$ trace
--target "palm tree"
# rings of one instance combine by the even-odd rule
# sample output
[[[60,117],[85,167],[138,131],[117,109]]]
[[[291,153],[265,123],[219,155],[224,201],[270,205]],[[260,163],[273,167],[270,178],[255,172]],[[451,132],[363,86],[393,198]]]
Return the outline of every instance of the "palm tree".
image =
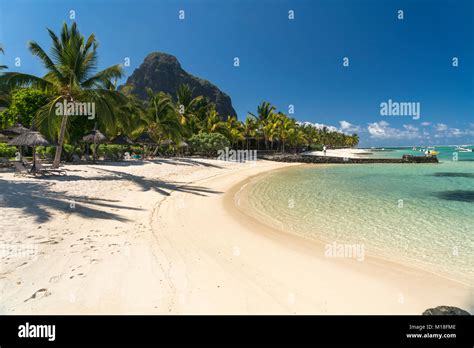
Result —
[[[268,143],[270,136],[269,132],[272,127],[267,125],[268,122],[271,118],[275,111],[275,107],[268,102],[263,101],[257,108],[257,116],[249,112],[249,114],[253,116],[257,119],[265,141],[265,148],[268,149]]]
[[[358,145],[359,141],[359,137],[358,135],[354,133],[353,135],[352,133],[352,146],[354,146]]]
[[[172,98],[170,95],[163,92],[159,92],[155,94],[149,89],[147,91],[150,97],[145,117],[148,125],[148,130],[158,143],[163,139],[172,140],[177,143],[181,140],[182,128],[180,121],[180,117],[173,103]]]
[[[257,130],[258,124],[257,126],[257,121],[253,116],[249,115],[248,115],[245,121],[242,126],[243,130],[242,132],[244,137],[246,141],[246,145],[247,151],[249,148],[249,140],[250,138],[257,139]],[[257,146],[258,148],[258,144],[257,142]]]
[[[296,121],[293,119],[287,117],[286,115],[280,114],[279,136],[280,140],[282,143],[282,151],[284,154],[285,150],[285,144],[289,139],[294,137],[294,134],[298,132],[297,128]]]
[[[239,122],[235,116],[230,116],[225,123],[226,125],[228,136],[232,146],[233,148],[240,140],[241,142],[244,138],[242,131],[242,127],[241,122]]]
[[[97,52],[98,44],[93,33],[86,39],[80,33],[75,22],[69,28],[65,22],[59,37],[51,29],[47,29],[53,44],[49,56],[39,44],[33,41],[29,42],[29,48],[32,54],[40,58],[48,72],[45,76],[41,77],[15,72],[4,73],[0,78],[0,83],[4,84],[11,88],[18,86],[33,86],[48,91],[52,96],[47,104],[39,110],[36,121],[41,124],[46,121],[49,134],[57,136],[58,142],[53,167],[59,167],[62,148],[65,141],[69,115],[63,114],[59,125],[58,118],[53,110],[57,102],[87,102],[94,103],[96,112],[99,117],[95,120],[100,124],[113,129],[115,125],[115,119],[118,115],[116,105],[122,105],[126,103],[126,99],[120,92],[108,89],[111,80],[122,78],[122,69],[120,65],[114,65],[96,73],[98,56]]]
[[[193,90],[186,84],[181,84],[176,91],[177,98],[176,107],[181,117],[180,121],[183,126],[185,126],[185,132],[189,136],[193,134],[195,130],[201,128],[206,118],[207,114],[213,106],[206,97],[202,96],[193,97]]]
[[[220,133],[226,136],[230,135],[229,134],[226,122],[222,121],[220,116],[214,108],[210,110],[210,111],[207,115],[203,129],[208,133]]]

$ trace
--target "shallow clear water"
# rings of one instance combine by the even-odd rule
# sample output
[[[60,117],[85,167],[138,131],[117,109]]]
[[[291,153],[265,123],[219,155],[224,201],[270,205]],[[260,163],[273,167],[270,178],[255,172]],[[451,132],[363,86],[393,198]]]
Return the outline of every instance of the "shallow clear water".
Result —
[[[455,161],[445,160],[438,164],[356,164],[321,166],[304,166],[276,172],[254,179],[240,194],[245,196],[244,205],[250,214],[286,231],[296,233],[328,243],[364,244],[365,254],[420,268],[474,286],[474,153],[463,153],[463,160]],[[452,158],[452,152],[440,158]]]

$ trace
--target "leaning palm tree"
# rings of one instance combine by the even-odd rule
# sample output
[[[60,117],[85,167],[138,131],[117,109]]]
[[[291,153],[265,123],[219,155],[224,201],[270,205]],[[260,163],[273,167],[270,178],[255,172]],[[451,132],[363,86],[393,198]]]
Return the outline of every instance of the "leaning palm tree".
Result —
[[[41,77],[15,72],[4,73],[0,78],[0,83],[11,88],[18,86],[33,86],[48,91],[51,96],[48,103],[38,111],[36,119],[39,123],[46,126],[50,135],[58,139],[58,143],[53,166],[58,167],[60,163],[62,147],[65,141],[69,119],[78,115],[64,113],[58,117],[54,110],[58,103],[68,102],[67,103],[85,102],[94,103],[96,114],[100,116],[95,120],[100,126],[114,128],[117,106],[126,102],[125,98],[121,93],[107,88],[112,80],[120,78],[122,74],[122,69],[120,65],[115,65],[96,73],[98,59],[97,52],[98,43],[93,33],[86,39],[79,33],[75,22],[69,28],[65,22],[59,37],[52,30],[48,29],[49,35],[52,40],[52,46],[50,55],[47,54],[39,44],[33,41],[29,42],[29,48],[32,54],[40,58],[48,72],[45,76]]]

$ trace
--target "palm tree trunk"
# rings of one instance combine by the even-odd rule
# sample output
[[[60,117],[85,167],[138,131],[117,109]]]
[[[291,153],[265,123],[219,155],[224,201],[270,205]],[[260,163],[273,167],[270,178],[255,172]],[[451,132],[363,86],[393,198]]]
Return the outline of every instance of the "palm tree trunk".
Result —
[[[67,116],[66,115],[62,117],[60,131],[59,135],[58,144],[56,148],[55,158],[54,159],[52,167],[54,168],[58,168],[60,164],[61,156],[62,149],[64,141],[66,128],[67,124]]]
[[[37,147],[33,146],[32,155],[33,153],[33,163],[31,171],[34,172],[36,171],[36,148]]]

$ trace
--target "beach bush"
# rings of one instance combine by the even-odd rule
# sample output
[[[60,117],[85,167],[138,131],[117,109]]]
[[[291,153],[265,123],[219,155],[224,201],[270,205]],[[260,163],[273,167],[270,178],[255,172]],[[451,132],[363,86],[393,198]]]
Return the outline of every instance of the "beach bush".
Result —
[[[223,135],[219,133],[200,133],[192,136],[189,140],[189,144],[191,153],[207,156],[216,156],[218,150],[222,150],[226,148],[226,147],[230,147],[230,143],[228,139]]]
[[[115,160],[119,159],[124,152],[123,147],[120,145],[110,145],[100,144],[98,147],[98,155],[99,157],[103,157],[110,160]],[[94,145],[92,145],[90,150],[94,151]]]
[[[38,146],[36,149],[36,154],[40,157],[44,158],[51,159],[54,157],[56,149],[55,150],[55,146]]]
[[[16,152],[17,152],[17,148],[14,146],[8,146],[7,144],[1,143],[0,144],[0,157],[8,157],[6,158],[14,157]]]
[[[1,128],[7,128],[13,126],[17,120],[17,117],[11,113],[8,109],[6,109],[0,113],[0,124]]]
[[[73,159],[73,155],[75,154],[80,157],[82,156],[82,150],[78,147],[67,144],[64,144],[63,149],[62,157],[67,161],[72,161]],[[56,147],[55,149],[55,146],[54,149],[53,155],[54,157]]]
[[[62,155],[62,159],[66,161],[72,161],[72,158],[74,154],[81,156],[82,152],[80,148],[74,146],[69,144],[64,144],[63,149]],[[56,146],[50,146],[42,147],[44,146],[40,146],[35,149],[37,150],[36,151],[37,155],[41,157],[46,159],[51,160],[54,158],[56,151]]]

